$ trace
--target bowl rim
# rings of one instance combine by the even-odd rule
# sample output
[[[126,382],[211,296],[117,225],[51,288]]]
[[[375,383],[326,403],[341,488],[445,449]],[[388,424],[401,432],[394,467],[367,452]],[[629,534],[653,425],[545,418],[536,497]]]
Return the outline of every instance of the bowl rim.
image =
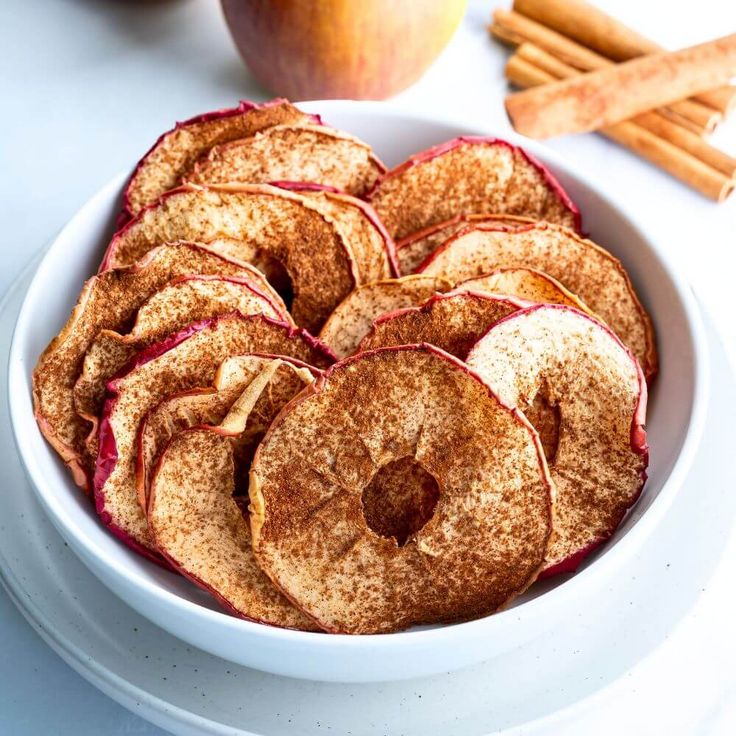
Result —
[[[41,464],[23,441],[24,426],[33,416],[28,417],[28,382],[25,363],[21,358],[23,344],[30,329],[29,309],[49,262],[47,256],[59,240],[92,210],[118,192],[129,175],[128,170],[118,174],[88,199],[53,239],[43,254],[23,299],[14,330],[8,360],[8,398],[13,434],[18,451],[37,497],[57,528],[106,568],[110,577],[138,590],[138,594],[151,596],[166,609],[176,609],[179,616],[236,632],[282,643],[300,644],[311,647],[339,647],[358,651],[398,645],[421,647],[488,634],[514,619],[534,620],[550,607],[573,599],[583,587],[605,578],[607,573],[633,553],[664,515],[688,472],[700,440],[707,412],[709,359],[703,321],[691,288],[664,251],[617,196],[590,181],[589,177],[559,154],[532,140],[509,131],[501,131],[498,137],[523,147],[553,169],[578,182],[611,207],[646,244],[669,279],[681,303],[693,345],[694,383],[689,421],[680,451],[656,498],[621,540],[598,556],[586,567],[552,589],[516,607],[474,620],[430,628],[360,636],[301,631],[270,626],[238,618],[217,610],[213,610],[166,590],[130,567],[112,565],[95,541],[81,531],[71,513],[48,490]],[[328,119],[331,112],[347,114],[356,113],[399,119],[405,124],[413,120],[458,128],[470,134],[494,136],[473,120],[410,110],[384,102],[339,100],[297,102],[309,113],[318,110]]]

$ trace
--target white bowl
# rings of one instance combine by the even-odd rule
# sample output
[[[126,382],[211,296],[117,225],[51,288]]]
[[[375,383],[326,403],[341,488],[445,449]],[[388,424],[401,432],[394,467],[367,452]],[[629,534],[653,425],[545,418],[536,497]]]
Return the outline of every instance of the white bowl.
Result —
[[[626,560],[647,536],[673,500],[693,458],[703,426],[706,403],[707,352],[699,313],[689,288],[667,261],[666,248],[647,236],[593,183],[588,181],[551,152],[529,141],[513,138],[549,166],[582,209],[584,225],[594,239],[622,259],[643,302],[653,316],[658,335],[661,370],[650,400],[648,423],[651,459],[649,480],[642,498],[612,538],[575,576],[552,579],[536,585],[509,610],[472,622],[384,635],[356,637],[289,631],[240,620],[220,612],[213,600],[183,579],[148,562],[114,539],[98,521],[91,503],[74,487],[65,468],[37,430],[31,400],[31,371],[41,351],[66,320],[84,280],[96,270],[112,228],[125,176],[119,176],[100,191],[76,215],[51,245],[31,284],[19,315],[10,356],[8,395],[17,446],[40,501],[61,535],[92,571],[125,602],[165,630],[199,648],[239,664],[282,675],[319,680],[360,682],[410,678],[452,670],[481,661],[554,629],[561,618],[585,614],[585,602],[603,585],[612,585]],[[368,141],[390,166],[412,153],[461,134],[489,135],[488,131],[460,124],[414,116],[381,104],[332,101],[304,104],[303,108],[323,113],[327,121]]]

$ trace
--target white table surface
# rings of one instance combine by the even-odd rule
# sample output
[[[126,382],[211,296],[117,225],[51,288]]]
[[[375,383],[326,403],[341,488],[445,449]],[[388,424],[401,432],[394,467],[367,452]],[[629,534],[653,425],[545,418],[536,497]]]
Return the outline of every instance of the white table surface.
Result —
[[[20,270],[90,195],[121,169],[129,166],[171,122],[245,98],[264,99],[269,95],[250,78],[234,50],[215,0],[3,0],[0,10],[0,247],[0,292],[4,292]],[[593,722],[597,733],[730,734],[736,732],[736,638],[733,622],[736,606],[732,583],[736,569],[736,537],[695,609],[657,651],[596,699],[592,717],[588,708],[578,731],[566,724],[565,733],[589,733]],[[718,207],[601,138],[590,135],[555,141],[550,144],[593,177],[605,178],[620,200],[643,215],[649,228],[658,230],[714,316],[730,348],[736,347],[736,309],[733,304],[736,257],[736,198]],[[0,590],[0,734],[27,735],[162,734],[96,691],[47,648]],[[415,110],[435,110],[484,123],[501,133],[509,127],[502,112],[504,50],[488,39],[485,28],[492,6],[509,4],[471,0],[466,19],[448,48],[420,82],[393,101]],[[598,0],[600,4],[668,46],[682,46],[736,30],[736,4],[722,0],[698,0],[699,12],[665,0]],[[720,129],[713,140],[736,155],[736,118]]]

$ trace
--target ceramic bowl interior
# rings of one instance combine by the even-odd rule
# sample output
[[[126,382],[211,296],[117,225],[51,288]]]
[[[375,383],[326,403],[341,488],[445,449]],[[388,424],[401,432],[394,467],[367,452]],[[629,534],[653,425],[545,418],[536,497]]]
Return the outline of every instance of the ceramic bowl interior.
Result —
[[[698,311],[688,287],[667,263],[665,245],[644,234],[627,214],[601,191],[601,182],[590,182],[541,146],[511,138],[527,147],[553,171],[582,210],[584,227],[591,237],[622,260],[657,329],[661,370],[650,396],[647,423],[651,453],[649,479],[643,496],[607,545],[590,557],[576,576],[561,576],[536,585],[516,602],[512,609],[478,621],[375,637],[345,637],[284,631],[236,619],[221,612],[210,597],[179,576],[163,570],[136,555],[103,529],[90,502],[74,487],[67,472],[35,426],[31,398],[31,372],[39,354],[68,318],[84,280],[95,272],[112,229],[125,176],[118,177],[90,200],[54,241],[36,272],[19,316],[10,359],[9,389],[14,430],[20,453],[43,506],[68,543],[109,587],[161,627],[215,654],[275,672],[319,679],[387,679],[439,671],[485,658],[516,641],[536,635],[579,601],[579,595],[605,580],[646,535],[672,501],[691,459],[702,427],[705,404],[706,350]],[[325,120],[368,141],[389,166],[424,148],[462,134],[488,135],[491,131],[404,114],[379,103],[326,102],[303,106],[323,113]],[[401,668],[366,656],[380,644],[397,657],[413,649],[429,652]],[[273,652],[284,646],[297,657],[312,659],[284,664],[273,660]],[[331,665],[319,657],[343,654],[344,666]]]

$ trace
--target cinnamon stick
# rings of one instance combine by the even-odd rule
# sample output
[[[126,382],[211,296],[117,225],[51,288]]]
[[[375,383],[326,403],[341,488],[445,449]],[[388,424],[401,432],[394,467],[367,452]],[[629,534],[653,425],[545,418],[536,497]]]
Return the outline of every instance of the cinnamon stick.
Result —
[[[730,178],[736,177],[736,159],[711,145],[698,135],[669,120],[658,112],[653,111],[643,113],[633,118],[633,122],[684,150]],[[568,78],[580,74],[578,70],[556,58],[551,54],[526,41],[517,48],[516,56],[529,62],[538,68],[551,74],[555,80]]]
[[[719,202],[725,200],[734,189],[734,180],[701,161],[690,154],[631,121],[625,121],[603,128],[598,132],[658,166],[683,182],[710,198]],[[505,71],[507,79],[517,86],[525,88],[551,84],[557,80],[555,76],[515,54],[508,61]]]
[[[661,46],[583,0],[514,0],[513,5],[514,10],[554,30],[615,61],[624,61],[643,55],[649,55],[665,51]],[[728,85],[696,94],[696,99],[726,115],[736,106],[736,86]]]
[[[550,29],[545,26],[518,13],[499,9],[494,12],[490,32],[504,42],[516,46],[528,40],[570,65],[582,71],[590,71],[616,65],[611,60]],[[677,101],[661,109],[661,113],[675,122],[699,134],[712,132],[722,117],[721,113],[694,100],[690,99]]]
[[[638,114],[728,82],[736,73],[736,34],[674,52],[665,52],[637,58],[617,65],[511,95],[506,100],[507,113],[517,131],[535,138],[547,138],[570,133],[587,132],[628,119]]]

